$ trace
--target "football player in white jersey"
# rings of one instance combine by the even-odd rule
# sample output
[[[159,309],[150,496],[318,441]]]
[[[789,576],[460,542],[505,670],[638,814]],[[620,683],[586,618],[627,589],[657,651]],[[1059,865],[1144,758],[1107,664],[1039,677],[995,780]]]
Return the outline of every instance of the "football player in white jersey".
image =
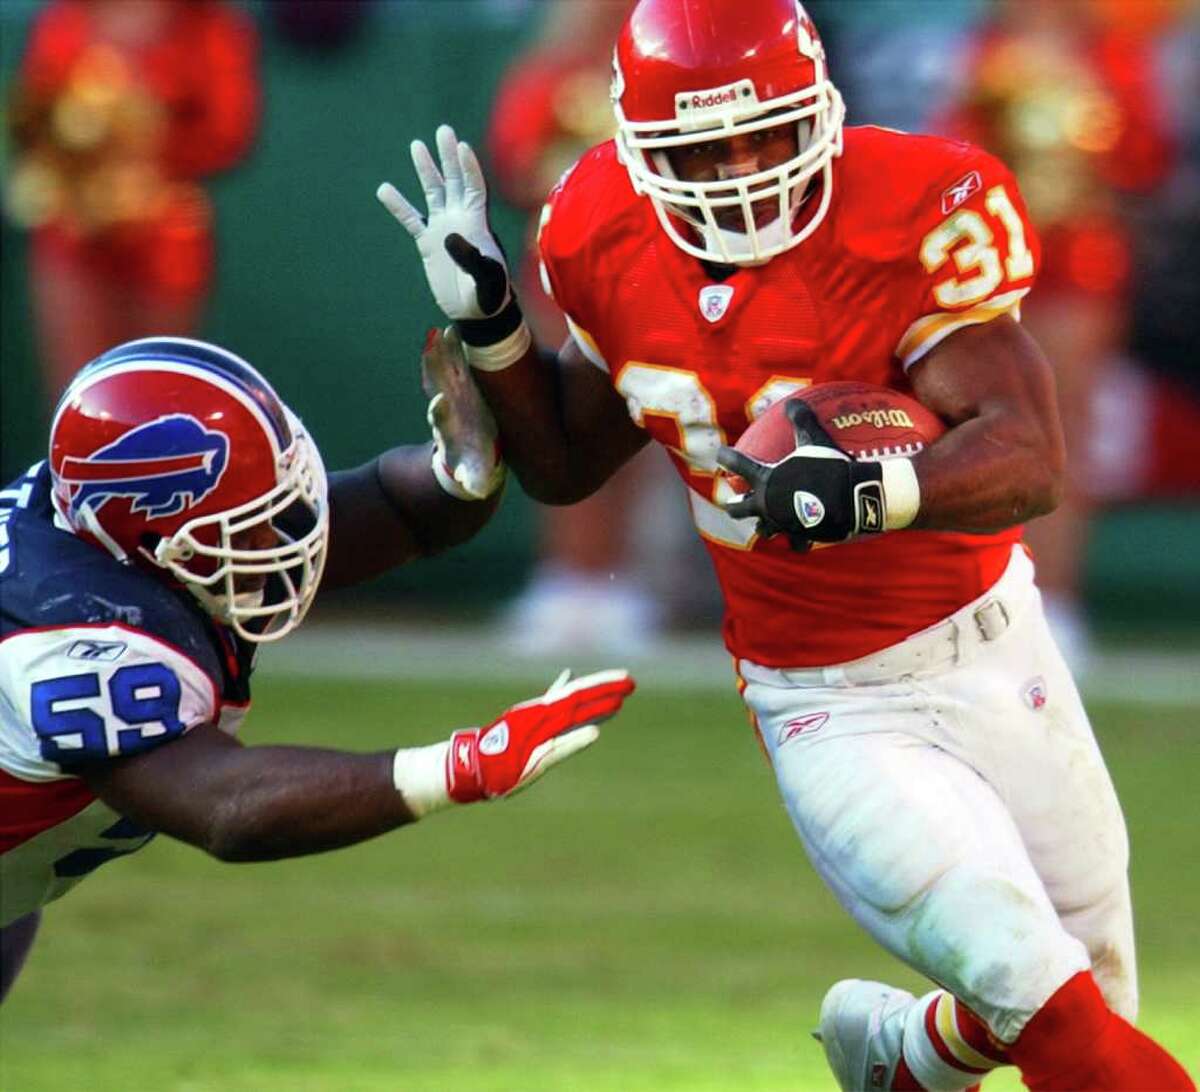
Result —
[[[0,998],[9,989],[35,937],[41,908],[106,861],[139,849],[157,833],[166,833],[228,861],[268,860],[334,849],[382,834],[445,806],[505,796],[596,739],[598,723],[615,714],[634,685],[624,671],[605,671],[572,681],[564,674],[545,694],[511,707],[488,726],[467,728],[432,746],[367,753],[289,746],[244,746],[235,735],[251,701],[249,681],[258,645],[284,637],[301,623],[320,586],[343,586],[463,541],[483,526],[496,506],[503,477],[490,416],[468,382],[454,335],[433,334],[424,353],[434,444],[393,448],[360,468],[326,476],[318,450],[302,424],[255,369],[222,347],[180,338],[151,338],[120,345],[83,368],[65,392],[52,421],[48,458],[0,493]]]

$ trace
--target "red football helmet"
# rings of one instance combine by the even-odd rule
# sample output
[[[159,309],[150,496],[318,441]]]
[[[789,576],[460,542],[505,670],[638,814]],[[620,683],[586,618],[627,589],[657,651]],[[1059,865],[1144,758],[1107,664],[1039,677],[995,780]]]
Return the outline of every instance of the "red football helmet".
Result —
[[[212,616],[249,641],[277,640],[300,624],[317,590],[326,554],[329,524],[326,479],[319,453],[303,427],[260,374],[242,359],[216,346],[188,339],[163,337],[132,341],[108,351],[79,372],[63,395],[51,424],[49,459],[56,512],[75,534],[104,548],[121,561],[166,573],[184,585]]]
[[[818,227],[828,210],[832,189],[832,160],[841,153],[844,109],[840,95],[827,77],[824,51],[815,28],[799,0],[640,0],[628,17],[615,45],[612,95],[618,126],[616,146],[636,191],[649,197],[668,236],[684,251],[699,258],[725,264],[758,264],[799,244]],[[798,154],[777,166],[715,181],[688,182],[676,177],[666,151],[789,123],[798,126]],[[756,226],[753,205],[771,202],[780,211],[769,223]],[[729,209],[740,210],[744,230],[731,230],[717,221]],[[811,193],[818,203],[810,209],[799,208]]]

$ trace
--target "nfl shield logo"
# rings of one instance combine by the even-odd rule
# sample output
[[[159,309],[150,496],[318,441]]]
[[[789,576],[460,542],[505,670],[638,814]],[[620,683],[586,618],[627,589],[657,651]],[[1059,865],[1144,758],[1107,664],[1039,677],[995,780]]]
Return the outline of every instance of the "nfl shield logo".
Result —
[[[481,739],[479,745],[479,752],[484,755],[497,755],[502,753],[506,750],[509,740],[509,728],[505,720],[501,720],[498,724],[494,725]]]
[[[702,315],[708,322],[714,323],[720,320],[726,313],[734,291],[733,287],[728,285],[706,285],[699,292],[699,308]]]
[[[825,515],[824,505],[818,497],[806,491],[801,490],[795,492],[793,499],[794,510],[802,526],[808,529],[815,527],[821,523]]]
[[[1039,711],[1046,705],[1047,699],[1046,683],[1043,677],[1037,676],[1026,683],[1023,689],[1023,697],[1027,705],[1035,711]]]

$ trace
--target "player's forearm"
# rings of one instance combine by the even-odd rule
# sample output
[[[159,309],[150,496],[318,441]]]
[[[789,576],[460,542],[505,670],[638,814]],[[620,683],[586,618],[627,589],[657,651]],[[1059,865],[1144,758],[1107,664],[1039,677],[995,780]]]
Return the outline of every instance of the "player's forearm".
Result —
[[[588,458],[588,446],[578,439],[572,442],[562,410],[562,397],[552,356],[532,347],[521,360],[500,372],[476,371],[475,379],[497,422],[504,460],[529,496],[543,503],[555,505],[573,504],[594,492],[605,479],[596,474],[596,460]]]
[[[366,580],[402,563],[439,552],[471,538],[488,520],[497,508],[500,492],[482,501],[463,501],[451,496],[440,486],[431,468],[431,444],[394,448],[362,467],[333,474],[330,479],[331,545],[322,585],[327,588],[347,585]]]
[[[408,527],[423,556],[433,555],[471,539],[488,521],[498,506],[502,493],[499,489],[486,498],[475,500],[463,500],[449,494],[438,482],[431,467],[431,444],[416,447],[399,447],[384,453],[377,461],[377,479],[387,503]]]
[[[1057,407],[1053,371],[1038,347],[1017,322],[1005,317],[952,334],[911,372],[918,398],[952,425],[948,432],[913,460],[920,488],[920,506],[913,527],[986,533],[1012,526],[1052,511],[1059,502],[1064,483],[1065,449]]]
[[[356,754],[313,748],[267,746],[242,749],[236,756],[236,762],[212,793],[212,812],[199,841],[179,834],[220,860],[235,862],[262,861],[305,855],[354,844],[415,820],[394,785],[392,775],[394,752]]]
[[[977,417],[958,425],[913,460],[920,489],[920,506],[912,528],[980,533],[994,532],[1051,512],[1060,501],[1064,478],[1062,446],[1036,429],[1002,415]]]
[[[304,855],[358,843],[446,807],[506,796],[537,779],[553,766],[595,742],[600,724],[614,716],[635,686],[625,670],[610,670],[571,680],[565,671],[544,695],[515,704],[487,725],[457,730],[450,738],[429,745],[371,754],[292,746],[245,747],[211,723],[199,725],[170,743],[124,759],[95,761],[78,771],[93,793],[112,809],[144,827],[170,835],[226,861],[257,861]]]
[[[396,787],[393,775],[394,753],[360,754],[323,749],[286,746],[245,747],[212,725],[203,725],[167,746],[113,763],[100,763],[81,772],[93,792],[113,809],[141,825],[191,844],[220,859],[231,861],[265,860],[308,854],[359,842],[415,819]]]

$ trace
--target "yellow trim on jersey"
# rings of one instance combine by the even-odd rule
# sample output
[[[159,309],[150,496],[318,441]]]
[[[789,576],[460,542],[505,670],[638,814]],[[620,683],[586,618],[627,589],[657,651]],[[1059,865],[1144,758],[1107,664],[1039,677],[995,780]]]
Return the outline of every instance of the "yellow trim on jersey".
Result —
[[[912,323],[901,338],[894,352],[900,360],[903,367],[907,369],[951,333],[966,326],[986,323],[1005,314],[1010,314],[1017,320],[1020,316],[1020,301],[1030,290],[1026,287],[992,297],[984,303],[966,311],[953,313],[941,312],[924,316]]]
[[[577,323],[568,315],[564,314],[568,329],[583,355],[596,366],[606,372],[612,372],[609,366],[591,334]]]

